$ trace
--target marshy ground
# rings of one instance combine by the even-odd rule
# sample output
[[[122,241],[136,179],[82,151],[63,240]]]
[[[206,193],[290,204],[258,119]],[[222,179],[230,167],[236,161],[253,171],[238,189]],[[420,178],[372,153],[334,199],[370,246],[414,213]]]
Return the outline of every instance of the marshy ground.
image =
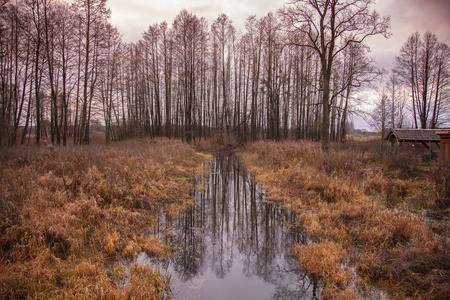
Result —
[[[67,147],[21,147],[3,150],[0,165],[0,191],[1,195],[0,226],[1,230],[0,241],[0,299],[32,298],[37,299],[53,298],[70,299],[121,299],[125,298],[136,299],[161,298],[169,294],[169,278],[155,269],[139,266],[132,267],[128,275],[120,264],[112,268],[111,263],[119,258],[132,256],[139,252],[144,251],[153,256],[165,257],[165,246],[155,237],[143,233],[154,225],[156,216],[162,210],[175,213],[192,204],[192,179],[200,174],[202,162],[210,160],[210,156],[197,153],[190,147],[178,141],[168,140],[145,140],[114,143],[108,146]]]
[[[297,215],[297,224],[312,239],[307,245],[294,245],[293,252],[298,258],[301,268],[313,278],[323,281],[322,296],[326,298],[351,299],[358,298],[357,289],[364,289],[368,283],[388,291],[391,298],[450,299],[449,203],[450,199],[450,167],[449,163],[424,168],[413,154],[405,153],[387,161],[374,154],[371,143],[355,142],[334,145],[327,154],[322,151],[319,144],[308,142],[258,142],[246,146],[238,154],[251,173],[256,174],[256,182],[262,184],[271,199],[288,203]]]
[[[46,147],[28,146],[2,149],[0,160],[0,299],[34,298],[91,299],[142,299],[171,297],[169,276],[155,267],[136,265],[127,270],[119,261],[145,251],[148,256],[166,259],[169,246],[150,233],[160,212],[175,216],[193,206],[193,180],[205,171],[201,164],[213,159],[211,155],[198,152],[191,147],[178,141],[161,139],[119,142],[108,145],[77,147]],[[297,258],[302,271],[321,283],[321,297],[326,298],[357,299],[368,284],[386,291],[391,298],[450,299],[449,209],[450,189],[450,166],[445,164],[423,167],[413,155],[405,154],[387,162],[374,154],[371,143],[355,142],[333,145],[328,153],[322,151],[319,144],[311,142],[256,142],[237,149],[237,154],[247,170],[255,176],[256,183],[263,185],[269,199],[280,203],[295,214],[295,226],[309,237],[309,243],[294,245],[290,250]],[[207,143],[200,148],[215,148]]]

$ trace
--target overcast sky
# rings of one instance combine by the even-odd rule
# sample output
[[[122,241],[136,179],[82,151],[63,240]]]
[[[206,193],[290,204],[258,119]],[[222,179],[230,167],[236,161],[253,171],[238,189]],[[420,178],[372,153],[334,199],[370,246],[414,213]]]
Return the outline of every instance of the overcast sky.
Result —
[[[147,29],[149,25],[165,21],[170,25],[178,13],[184,8],[200,17],[205,17],[211,24],[221,12],[228,15],[236,27],[244,31],[245,20],[251,15],[261,17],[270,12],[275,12],[289,0],[224,0],[220,1],[210,0],[108,0],[112,13],[112,22],[123,35],[124,40],[128,42],[139,40],[143,31]],[[368,41],[372,50],[372,54],[376,59],[380,67],[388,69],[393,67],[394,58],[398,53],[399,49],[409,36],[417,30],[422,33],[429,30],[437,34],[440,42],[450,43],[450,0],[377,0],[374,8],[383,16],[390,15],[393,36],[389,39],[373,37]]]
[[[165,21],[171,26],[175,17],[182,9],[186,9],[200,17],[205,17],[211,25],[221,12],[228,15],[237,29],[245,31],[244,25],[248,16],[255,15],[260,18],[270,12],[275,12],[289,1],[287,0],[223,0],[219,1],[213,0],[109,0],[108,4],[112,12],[111,22],[118,28],[126,42],[134,42],[139,40],[149,25]],[[383,16],[391,15],[391,26],[392,36],[389,40],[382,37],[374,37],[367,41],[372,51],[370,56],[374,56],[379,66],[388,70],[394,68],[394,60],[400,49],[410,35],[416,31],[423,33],[429,31],[436,33],[440,42],[450,43],[450,0],[377,0],[373,8]],[[359,128],[368,128],[368,125],[360,120],[355,119],[355,125]]]

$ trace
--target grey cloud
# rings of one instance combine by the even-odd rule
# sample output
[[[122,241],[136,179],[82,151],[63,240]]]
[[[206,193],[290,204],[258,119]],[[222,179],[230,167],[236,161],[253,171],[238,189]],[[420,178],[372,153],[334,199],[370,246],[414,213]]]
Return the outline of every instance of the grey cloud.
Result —
[[[214,21],[220,13],[224,13],[228,15],[238,29],[244,30],[245,19],[251,15],[263,16],[270,12],[274,12],[286,2],[285,0],[234,0],[222,1],[200,0],[154,0],[150,1],[142,0],[130,0],[126,1],[120,0],[109,0],[108,3],[112,11],[112,21],[123,34],[125,41],[135,41],[140,38],[142,31],[152,24],[164,21],[171,24],[177,14],[183,9],[185,9],[196,14],[200,17],[205,17],[210,23]]]
[[[380,66],[386,68],[392,68],[394,63],[394,59],[402,46],[410,35],[417,31],[421,33],[428,31],[435,32],[441,42],[447,42],[450,37],[450,6],[446,0],[378,0],[375,7],[381,15],[391,15],[391,27],[393,35],[389,40],[385,40],[378,38],[369,40],[369,44],[373,50],[372,54],[376,57]]]
[[[230,0],[226,1],[206,0],[154,0],[150,1],[142,0],[109,0],[108,4],[112,10],[112,21],[123,35],[125,41],[136,41],[140,38],[142,33],[149,25],[165,21],[170,25],[178,13],[185,8],[200,17],[205,17],[211,25],[221,12],[228,15],[237,29],[244,30],[245,22],[250,15],[261,17],[270,12],[274,12],[288,2],[288,0]],[[391,15],[391,24],[393,36],[388,40],[378,37],[369,39],[368,43],[372,50],[371,55],[375,56],[381,67],[388,68],[393,67],[394,58],[405,41],[414,31],[424,32],[428,30],[437,34],[440,40],[449,43],[450,35],[450,17],[449,0],[377,0],[374,7],[382,16]]]

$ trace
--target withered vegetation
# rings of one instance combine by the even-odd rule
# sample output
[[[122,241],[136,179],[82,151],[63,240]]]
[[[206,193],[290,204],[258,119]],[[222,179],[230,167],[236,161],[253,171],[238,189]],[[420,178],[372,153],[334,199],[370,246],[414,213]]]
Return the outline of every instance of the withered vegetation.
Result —
[[[157,237],[146,234],[154,225],[157,214],[162,210],[173,214],[192,204],[192,181],[202,170],[201,163],[210,159],[207,155],[197,153],[190,147],[178,141],[163,139],[120,142],[108,146],[68,147],[43,147],[31,146],[2,149],[0,160],[0,299],[32,298],[91,299],[160,299],[170,294],[169,284],[170,278],[149,267],[135,266],[126,271],[122,264],[111,264],[123,257],[131,257],[141,251],[164,259],[166,248]]]
[[[294,245],[293,251],[304,271],[312,277],[323,282],[322,295],[326,298],[340,298],[349,299],[358,298],[361,292],[354,292],[354,288],[364,291],[368,283],[386,290],[392,298],[450,299],[450,252],[449,237],[450,165],[442,163],[431,168],[423,166],[408,153],[387,161],[374,154],[372,146],[368,143],[354,142],[333,145],[328,153],[323,152],[319,144],[311,142],[265,142],[261,141],[246,146],[239,154],[243,162],[267,191],[270,200],[283,201],[297,213],[297,225],[311,238],[307,245]]]

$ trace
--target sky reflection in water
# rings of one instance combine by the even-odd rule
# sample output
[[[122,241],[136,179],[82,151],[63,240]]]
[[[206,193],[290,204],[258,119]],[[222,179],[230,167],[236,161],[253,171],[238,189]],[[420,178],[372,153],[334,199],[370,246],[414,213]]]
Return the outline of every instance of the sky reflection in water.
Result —
[[[162,271],[167,270],[172,274],[172,291],[176,299],[312,299],[316,293],[317,286],[298,270],[298,265],[289,253],[293,242],[306,243],[305,239],[302,235],[288,231],[288,226],[292,218],[289,212],[279,208],[278,204],[265,202],[261,187],[253,183],[250,176],[243,168],[233,154],[223,154],[216,157],[210,164],[210,173],[202,179],[205,188],[203,192],[196,192],[196,202],[194,207],[175,219],[161,217],[156,234],[158,234],[163,242],[171,244],[177,250],[173,257],[159,264]],[[137,258],[137,263],[144,264],[150,259],[142,252]],[[167,235],[168,230],[172,233]]]

